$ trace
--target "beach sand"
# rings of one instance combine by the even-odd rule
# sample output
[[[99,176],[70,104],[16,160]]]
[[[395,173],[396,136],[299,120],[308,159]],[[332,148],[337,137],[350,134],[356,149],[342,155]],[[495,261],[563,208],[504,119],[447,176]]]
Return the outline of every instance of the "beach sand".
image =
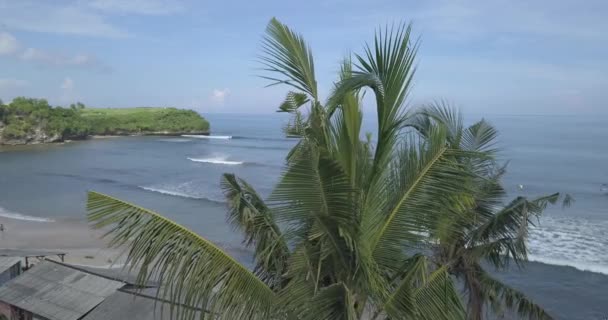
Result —
[[[13,219],[1,218],[0,222],[4,227],[4,231],[0,232],[0,249],[19,249],[44,250],[66,253],[65,258],[66,263],[78,265],[104,267],[121,267],[124,260],[121,256],[122,250],[108,249],[106,241],[100,239],[102,232],[90,229],[85,221],[75,220],[65,220],[54,222],[25,221]],[[47,258],[60,261],[58,256],[50,256]],[[30,263],[36,263],[36,259],[30,259]]]

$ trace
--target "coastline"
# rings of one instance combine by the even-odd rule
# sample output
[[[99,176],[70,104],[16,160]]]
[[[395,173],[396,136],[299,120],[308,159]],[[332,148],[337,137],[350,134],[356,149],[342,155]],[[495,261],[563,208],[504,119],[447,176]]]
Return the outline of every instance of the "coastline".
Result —
[[[568,266],[553,265],[541,262],[530,261],[524,265],[523,269],[514,268],[504,271],[496,271],[491,268],[487,269],[493,276],[504,281],[510,286],[523,292],[559,319],[599,319],[608,312],[604,299],[604,292],[608,284],[608,275],[594,272],[584,271]],[[83,267],[110,268],[121,269],[124,265],[124,257],[121,250],[107,248],[105,241],[100,239],[102,231],[90,229],[83,219],[58,219],[54,221],[28,221],[4,217],[0,217],[0,221],[6,229],[0,233],[0,241],[2,249],[18,249],[41,250],[66,253],[65,263]],[[248,263],[251,252],[246,250],[220,243],[216,243],[231,256],[251,267]],[[573,296],[577,297],[577,308],[562,308],[571,300]],[[29,258],[29,264],[38,264],[37,259]],[[48,259],[60,261],[58,256],[49,256]]]
[[[79,265],[108,267],[112,265],[121,266],[122,256],[122,250],[108,248],[106,239],[101,239],[104,231],[91,229],[83,219],[63,218],[55,220],[48,218],[17,215],[13,217],[2,211],[0,222],[4,228],[0,233],[0,249],[20,249],[58,251],[66,252],[66,262]],[[571,262],[561,261],[548,261],[531,255],[526,265],[532,265],[563,269],[564,271],[608,277],[608,269],[598,266],[588,266]],[[242,255],[241,248],[231,248],[218,244],[231,254]]]
[[[8,148],[15,147],[25,146],[46,145],[60,145],[77,141],[98,140],[126,137],[151,136],[168,137],[178,137],[184,135],[197,135],[210,136],[210,131],[198,132],[174,132],[160,131],[158,132],[151,132],[129,133],[128,132],[122,133],[116,133],[105,135],[88,135],[87,137],[80,139],[73,139],[59,140],[46,142],[36,141],[25,143],[0,143],[0,152],[2,152],[1,148],[4,147]]]
[[[0,217],[0,222],[4,226],[4,231],[0,231],[0,248],[5,249],[40,250],[66,253],[65,258],[66,263],[83,266],[88,266],[108,268],[118,268],[123,266],[122,250],[108,248],[105,240],[100,239],[103,233],[98,230],[91,230],[85,221],[70,219],[54,221],[29,221]],[[60,261],[58,256],[48,256],[49,259]],[[36,263],[35,259],[30,259],[30,263]]]

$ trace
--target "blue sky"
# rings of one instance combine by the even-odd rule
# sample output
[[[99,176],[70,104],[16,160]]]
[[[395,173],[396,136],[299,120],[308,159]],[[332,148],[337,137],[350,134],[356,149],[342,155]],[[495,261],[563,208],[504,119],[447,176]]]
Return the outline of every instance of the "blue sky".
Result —
[[[467,112],[494,114],[588,114],[605,113],[608,94],[608,4],[605,0],[564,1],[557,0],[463,1],[349,0],[308,1],[104,0],[0,0],[0,97],[6,102],[16,96],[44,97],[54,104],[68,104],[77,100],[98,107],[154,106],[168,105],[193,108],[202,112],[228,112],[267,113],[275,110],[287,89],[282,87],[264,88],[265,81],[257,77],[259,64],[255,60],[268,19],[275,16],[304,35],[314,51],[321,94],[327,93],[338,69],[338,62],[349,52],[360,52],[364,42],[372,39],[375,28],[390,22],[413,21],[415,33],[422,37],[415,87],[409,102],[413,105],[436,99],[448,99]]]

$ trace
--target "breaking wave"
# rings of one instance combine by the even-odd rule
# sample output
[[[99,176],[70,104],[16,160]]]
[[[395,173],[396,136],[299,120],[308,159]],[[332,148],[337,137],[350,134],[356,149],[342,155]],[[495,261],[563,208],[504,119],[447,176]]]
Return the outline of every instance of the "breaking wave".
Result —
[[[216,135],[218,136],[206,135],[182,135],[182,137],[192,138],[203,139],[218,139],[225,140],[232,139],[232,136],[222,136]]]
[[[223,157],[202,158],[192,158],[188,157],[187,159],[194,162],[208,163],[212,164],[231,165],[241,165],[245,162],[239,161],[231,161],[227,160]]]
[[[166,187],[138,186],[138,188],[148,191],[162,194],[166,195],[179,197],[198,200],[204,200],[213,202],[218,203],[223,203],[222,199],[215,199],[208,197],[197,195],[187,192],[179,190],[180,189],[184,189],[183,186],[187,184],[177,185],[175,188],[169,187],[171,186]]]
[[[531,229],[529,236],[529,260],[555,265],[569,266],[581,270],[608,274],[608,238],[608,221],[587,219],[579,217],[544,216],[537,227]]]
[[[1,207],[0,208],[0,217],[4,217],[6,218],[25,221],[44,222],[54,222],[54,220],[49,218],[30,216],[12,212],[8,211]]]

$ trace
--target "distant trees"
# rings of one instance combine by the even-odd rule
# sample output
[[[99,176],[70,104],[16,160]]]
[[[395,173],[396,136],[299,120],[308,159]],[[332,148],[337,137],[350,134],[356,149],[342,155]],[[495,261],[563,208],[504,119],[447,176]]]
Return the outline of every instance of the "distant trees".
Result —
[[[0,120],[4,126],[2,133],[2,138],[7,139],[23,139],[36,134],[44,134],[48,136],[55,136],[59,139],[76,138],[85,137],[88,133],[88,125],[77,110],[72,108],[52,107],[47,100],[21,97],[17,97],[10,103],[6,105],[0,103]],[[80,103],[82,109],[85,105]]]
[[[82,114],[87,120],[90,125],[91,133],[99,135],[110,134],[118,135],[123,134],[170,133],[204,133],[209,131],[209,123],[195,111],[172,108],[148,108],[108,109],[96,109],[83,109]]]
[[[70,104],[70,108],[74,110],[81,110],[85,108],[85,105],[83,103],[79,102],[75,103],[77,104]]]
[[[79,102],[72,104],[67,108],[61,107],[52,107],[47,100],[22,97],[17,97],[10,103],[6,105],[0,102],[0,140],[12,140],[18,143],[27,143],[31,140],[45,140],[40,142],[60,141],[67,139],[80,139],[92,134],[100,135],[109,134],[142,134],[159,132],[170,133],[195,132],[200,133],[209,131],[209,123],[197,113],[191,110],[182,110],[174,108],[143,108],[105,109],[87,108],[84,103]]]

